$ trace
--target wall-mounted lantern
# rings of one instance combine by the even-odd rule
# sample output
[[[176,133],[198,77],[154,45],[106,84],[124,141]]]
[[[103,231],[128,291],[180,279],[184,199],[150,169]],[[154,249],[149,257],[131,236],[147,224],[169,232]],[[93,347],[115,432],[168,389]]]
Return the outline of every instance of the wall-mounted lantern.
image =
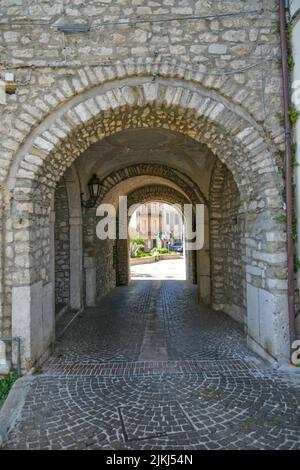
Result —
[[[95,206],[100,195],[101,187],[101,183],[99,179],[96,174],[93,174],[88,184],[89,191],[90,197],[88,200],[84,201],[83,198],[83,193],[81,193],[81,203],[83,207],[87,208],[91,208]]]

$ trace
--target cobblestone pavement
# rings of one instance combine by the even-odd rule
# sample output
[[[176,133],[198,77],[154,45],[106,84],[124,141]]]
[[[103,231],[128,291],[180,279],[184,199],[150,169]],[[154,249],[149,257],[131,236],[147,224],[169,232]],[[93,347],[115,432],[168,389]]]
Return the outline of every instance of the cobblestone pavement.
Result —
[[[196,287],[184,281],[133,281],[129,288],[117,288],[103,300],[98,307],[89,309],[77,317],[58,343],[54,354],[45,365],[41,375],[37,375],[28,394],[21,415],[6,444],[5,449],[266,449],[300,449],[300,386],[286,374],[264,363],[247,348],[241,328],[227,316],[196,304]]]

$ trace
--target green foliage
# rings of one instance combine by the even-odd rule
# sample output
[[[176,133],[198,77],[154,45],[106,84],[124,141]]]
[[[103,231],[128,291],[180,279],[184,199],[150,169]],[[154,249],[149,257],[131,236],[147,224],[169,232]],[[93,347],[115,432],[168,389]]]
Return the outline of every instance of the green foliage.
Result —
[[[14,382],[18,379],[18,375],[16,371],[12,371],[7,375],[2,378],[0,378],[0,409],[8,395],[9,392]]]
[[[136,252],[136,257],[140,258],[142,257],[149,256],[149,253],[145,253],[144,249],[143,247],[139,247],[137,251]]]
[[[293,103],[290,107],[289,111],[289,115],[292,127],[293,125],[293,128],[296,124],[300,114],[295,105]],[[281,126],[284,127],[285,122],[284,121],[284,113],[280,112],[281,113],[277,113],[278,118]]]
[[[293,169],[299,166],[299,164],[296,159],[297,158],[293,157],[291,165]]]
[[[293,55],[289,54],[287,58],[287,62],[289,71],[292,71],[294,69],[295,63],[294,58],[293,60]]]
[[[146,240],[142,238],[136,237],[138,238],[134,238],[130,240],[130,243],[145,246],[146,242]]]
[[[292,143],[291,147],[292,159],[291,165],[293,169],[299,166],[299,163],[297,162],[296,155],[297,145],[296,143]],[[281,151],[279,153],[279,164],[283,179],[284,177],[285,179],[285,170],[284,166],[285,162],[285,152]]]
[[[294,261],[294,271],[297,272],[300,268],[300,260],[297,258],[295,258]]]
[[[294,241],[295,242],[296,242],[298,238],[297,225],[297,218],[294,212],[292,219],[292,237]]]
[[[286,28],[287,54],[287,58],[288,68],[291,73],[295,65],[291,46],[292,32],[293,27],[291,23],[286,26]],[[294,127],[296,124],[300,114],[296,108],[294,104],[292,104],[289,109],[289,116],[291,124]],[[292,237],[295,243],[298,237],[297,230],[297,219],[295,213],[293,213],[292,222]],[[292,157],[291,166],[293,170],[299,165],[296,159],[296,144],[292,144]],[[281,126],[285,126],[285,118],[284,113],[280,112],[278,116]],[[286,214],[281,214],[277,219],[279,223],[286,224]],[[295,272],[300,268],[300,260],[297,258],[295,258],[294,265]],[[283,178],[285,178],[284,159],[284,155],[281,155],[282,165],[281,171]],[[277,33],[280,33],[280,23],[278,22],[275,27]],[[285,191],[282,198],[285,200]],[[295,185],[293,185],[293,193],[295,190]]]
[[[136,256],[138,257],[142,257],[144,255],[144,251],[140,246],[136,252]]]
[[[160,254],[168,254],[171,252],[166,248],[152,248],[151,252],[152,256],[155,252],[158,252]]]
[[[159,248],[158,250],[160,254],[167,254],[171,252],[166,248]]]
[[[293,28],[291,23],[286,26],[286,39],[288,44],[288,46],[291,41],[292,37],[292,32]]]
[[[292,237],[294,241],[297,241],[297,219],[295,214],[294,212],[292,219]],[[287,220],[286,218],[286,214],[282,214],[277,217],[277,221],[280,223],[285,224]]]
[[[142,251],[144,251],[146,242],[145,239],[141,238],[135,238],[130,240],[130,256],[134,258],[135,257],[141,257],[142,255]]]
[[[292,71],[295,65],[293,58],[292,50],[291,46],[292,32],[292,26],[293,25],[289,24],[286,27],[286,31],[287,51],[287,57],[288,67],[289,71]],[[279,35],[280,33],[280,24],[278,21],[275,26],[275,30]],[[282,63],[280,58],[279,60],[278,58],[278,65]]]
[[[277,219],[278,222],[284,224],[286,223],[286,215],[284,214],[282,214],[278,216]]]
[[[300,113],[299,112],[296,108],[294,104],[292,104],[289,109],[289,115],[292,126],[295,126],[299,117]]]
[[[295,126],[299,117],[299,112],[296,108],[294,104],[292,104],[289,109],[289,115],[290,121],[292,126]],[[281,126],[284,127],[285,123],[285,119],[284,114],[283,112],[278,112],[277,115]]]
[[[287,58],[288,68],[290,72],[294,69],[295,63],[293,57],[293,53],[291,43],[292,37],[292,33],[293,27],[291,23],[287,25],[286,30],[287,50]]]

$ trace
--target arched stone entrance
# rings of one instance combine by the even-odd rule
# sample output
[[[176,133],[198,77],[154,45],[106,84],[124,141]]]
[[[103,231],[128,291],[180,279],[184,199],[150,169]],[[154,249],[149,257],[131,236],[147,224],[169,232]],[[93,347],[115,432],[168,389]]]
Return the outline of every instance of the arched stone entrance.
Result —
[[[251,115],[239,106],[233,104],[217,93],[188,81],[158,77],[155,82],[146,75],[104,83],[70,99],[38,125],[17,150],[5,186],[6,205],[4,214],[5,228],[4,235],[9,241],[10,254],[4,258],[2,274],[6,320],[14,335],[21,335],[23,342],[23,365],[29,368],[46,353],[53,341],[53,308],[54,286],[51,274],[51,212],[56,184],[76,159],[94,143],[125,129],[158,128],[180,133],[206,145],[228,169],[239,192],[239,215],[243,220],[243,232],[241,236],[243,243],[242,264],[246,279],[244,289],[246,297],[245,307],[248,338],[249,344],[263,356],[281,361],[287,360],[289,347],[286,289],[280,282],[282,267],[286,262],[285,244],[282,225],[277,221],[280,205],[280,194],[272,145],[269,138]],[[185,172],[185,180],[191,180],[191,176]]]
[[[158,202],[172,205],[175,204],[179,207],[184,219],[184,204],[191,204],[191,200],[181,193],[173,188],[166,186],[153,184],[139,188],[129,193],[127,201],[130,216],[132,210],[142,204],[146,204],[152,202]],[[187,279],[193,283],[197,283],[197,274],[199,274],[198,291],[202,303],[210,304],[210,272],[204,272],[205,261],[205,256],[209,253],[208,240],[206,240],[206,244],[201,251],[186,251],[186,267]],[[128,257],[129,249],[129,240],[117,240],[118,258],[120,258],[118,263],[121,274],[122,282],[119,282],[120,286],[128,284],[130,277],[130,265]],[[208,224],[208,213],[206,210],[205,219]],[[197,258],[198,260],[199,273],[197,273]],[[201,200],[196,203],[200,204]],[[130,218],[128,216],[128,224]],[[193,224],[195,223],[194,219]],[[118,276],[117,283],[118,285]]]

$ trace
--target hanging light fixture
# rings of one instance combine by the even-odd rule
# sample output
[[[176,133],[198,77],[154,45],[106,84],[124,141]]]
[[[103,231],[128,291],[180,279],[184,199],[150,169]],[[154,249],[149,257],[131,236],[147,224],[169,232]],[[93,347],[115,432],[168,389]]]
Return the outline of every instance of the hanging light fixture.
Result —
[[[100,195],[101,187],[101,183],[99,179],[96,174],[93,174],[93,175],[88,183],[88,186],[90,197],[86,202],[83,198],[83,193],[81,193],[81,203],[83,207],[87,208],[91,208],[95,206]]]

